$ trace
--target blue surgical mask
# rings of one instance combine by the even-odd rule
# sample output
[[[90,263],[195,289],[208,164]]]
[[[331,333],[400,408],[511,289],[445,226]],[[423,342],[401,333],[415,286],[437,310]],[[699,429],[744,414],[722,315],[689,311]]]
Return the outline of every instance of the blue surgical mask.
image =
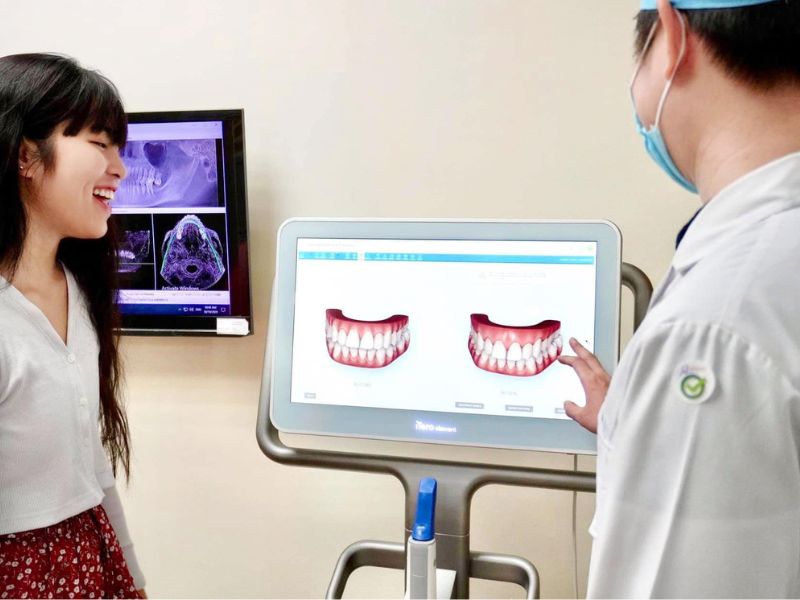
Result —
[[[653,160],[675,181],[691,193],[698,193],[697,187],[693,184],[681,173],[670,154],[660,129],[660,125],[663,109],[674,78],[685,54],[686,46],[686,27],[683,17],[679,14],[683,36],[680,54],[673,72],[665,87],[659,102],[655,122],[651,128],[646,128],[639,117],[634,103],[634,113],[637,129],[644,139],[646,150]],[[645,56],[653,39],[658,24],[658,20],[652,28],[642,53],[640,61],[634,73],[630,86],[631,97],[633,102],[633,86]]]

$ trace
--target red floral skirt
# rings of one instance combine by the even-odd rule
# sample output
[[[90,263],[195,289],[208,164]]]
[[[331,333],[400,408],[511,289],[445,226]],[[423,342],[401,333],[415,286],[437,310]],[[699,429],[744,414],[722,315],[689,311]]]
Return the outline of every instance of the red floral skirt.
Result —
[[[0,535],[0,599],[13,598],[139,598],[113,529],[102,506],[98,506],[51,526],[18,533]]]

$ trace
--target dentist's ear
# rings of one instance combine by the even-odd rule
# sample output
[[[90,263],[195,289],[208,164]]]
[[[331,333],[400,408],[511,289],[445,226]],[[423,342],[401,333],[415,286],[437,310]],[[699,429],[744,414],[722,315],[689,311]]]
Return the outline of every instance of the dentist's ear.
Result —
[[[690,30],[685,16],[672,7],[670,0],[657,0],[657,6],[661,30],[665,40],[667,57],[664,76],[671,80],[680,66],[682,75],[687,72],[693,61],[695,39]]]

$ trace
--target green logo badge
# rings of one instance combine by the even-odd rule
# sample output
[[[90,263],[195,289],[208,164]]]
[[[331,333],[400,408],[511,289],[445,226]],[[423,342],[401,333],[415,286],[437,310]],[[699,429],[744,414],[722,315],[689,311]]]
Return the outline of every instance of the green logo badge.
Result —
[[[687,400],[697,400],[703,396],[706,386],[706,379],[704,379],[695,374],[689,374],[682,379],[680,385],[681,392]]]

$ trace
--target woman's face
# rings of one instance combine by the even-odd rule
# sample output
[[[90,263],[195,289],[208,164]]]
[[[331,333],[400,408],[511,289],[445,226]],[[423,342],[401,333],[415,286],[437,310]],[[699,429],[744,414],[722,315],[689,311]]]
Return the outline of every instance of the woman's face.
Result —
[[[37,161],[24,175],[32,189],[28,204],[29,216],[60,238],[98,239],[107,233],[107,221],[111,213],[109,204],[126,173],[117,146],[113,145],[105,132],[96,133],[86,128],[73,137],[63,135],[66,124],[56,128],[49,141],[53,162],[53,168],[46,172],[41,161]]]

